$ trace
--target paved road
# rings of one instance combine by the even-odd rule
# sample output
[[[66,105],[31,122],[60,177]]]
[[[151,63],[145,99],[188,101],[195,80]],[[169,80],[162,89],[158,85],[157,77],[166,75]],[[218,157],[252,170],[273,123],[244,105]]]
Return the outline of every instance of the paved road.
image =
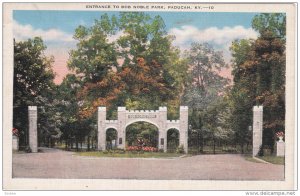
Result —
[[[201,155],[183,158],[165,159],[149,159],[127,158],[112,158],[86,157],[78,156],[71,152],[67,152],[53,149],[44,149],[42,153],[18,154],[13,154],[13,178],[51,178],[80,179],[159,179],[164,180],[168,179],[185,180],[284,180],[284,166],[278,165],[251,162],[247,161],[240,155]]]

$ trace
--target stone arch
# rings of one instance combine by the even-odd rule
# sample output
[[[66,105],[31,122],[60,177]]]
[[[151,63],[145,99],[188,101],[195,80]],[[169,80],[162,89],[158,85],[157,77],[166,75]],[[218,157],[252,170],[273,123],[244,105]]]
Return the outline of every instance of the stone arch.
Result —
[[[108,129],[115,129],[118,133],[118,128],[115,126],[107,126],[105,129],[106,132]]]
[[[158,128],[158,131],[160,129],[158,124],[157,123],[150,120],[144,119],[138,119],[131,121],[126,124],[125,127],[125,131],[127,127],[134,123],[141,122],[146,122],[150,124],[152,124]]]
[[[107,127],[105,131],[106,145],[106,149],[112,149],[116,147],[117,147],[118,132],[116,128],[111,127]]]
[[[167,120],[167,107],[161,107],[157,110],[128,110],[124,107],[118,107],[117,120],[106,120],[106,107],[98,107],[98,150],[105,150],[105,134],[106,128],[110,127],[114,127],[118,132],[118,137],[119,139],[117,143],[118,147],[125,149],[125,143],[126,127],[131,124],[139,121],[146,122],[150,123],[154,125],[158,128],[159,139],[158,144],[159,148],[164,150],[166,153],[167,149],[167,143],[166,139],[167,135],[167,129],[174,128],[180,131],[180,144],[184,146],[185,152],[187,152],[188,146],[187,147],[188,119],[188,106],[180,106],[179,113],[180,111],[180,119],[176,120]]]
[[[152,122],[153,121],[146,120],[140,119],[142,120],[135,120],[129,123],[127,123],[127,125],[125,127],[124,141],[126,142],[127,140],[127,131],[130,131],[128,130],[127,130],[129,126],[130,126],[136,123],[146,123],[152,125],[156,128],[157,136],[157,142],[156,146],[152,146],[154,147],[158,147],[159,145],[159,134],[160,130],[157,124]]]
[[[167,139],[166,137],[167,141],[166,140],[167,144],[167,151],[172,151],[172,152],[176,150],[176,149],[180,144],[180,133],[179,129],[175,128],[171,128],[167,129]]]

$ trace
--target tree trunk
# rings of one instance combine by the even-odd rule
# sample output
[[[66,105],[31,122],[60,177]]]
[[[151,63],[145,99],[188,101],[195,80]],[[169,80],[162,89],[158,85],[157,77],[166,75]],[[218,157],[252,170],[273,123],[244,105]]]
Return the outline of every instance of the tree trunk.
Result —
[[[204,138],[202,134],[199,134],[202,136],[200,140],[201,141],[200,146],[200,152],[203,153],[204,151]]]
[[[213,138],[213,154],[217,154],[215,152],[215,145],[216,147],[215,142],[215,138]]]
[[[197,152],[200,152],[201,151],[200,148],[201,139],[199,131],[197,131],[197,141],[196,139],[197,143],[196,147],[197,145]]]
[[[76,151],[80,150],[79,149],[79,143],[77,138],[75,139],[76,147]]]
[[[88,142],[87,145],[87,150],[90,151],[90,136],[88,136],[87,141]]]
[[[51,144],[51,137],[49,137],[48,140],[48,147],[51,148],[52,147]]]
[[[244,154],[244,144],[242,142],[241,147],[241,153]]]

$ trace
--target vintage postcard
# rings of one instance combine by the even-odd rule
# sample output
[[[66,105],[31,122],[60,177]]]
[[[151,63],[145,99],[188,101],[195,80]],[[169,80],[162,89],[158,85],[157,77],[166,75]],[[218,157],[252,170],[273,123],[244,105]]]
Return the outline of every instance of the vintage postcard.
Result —
[[[3,103],[3,183],[4,190],[277,190],[296,190],[297,162],[295,108],[296,54],[296,19],[297,3],[270,4],[264,3],[110,3],[3,3]]]

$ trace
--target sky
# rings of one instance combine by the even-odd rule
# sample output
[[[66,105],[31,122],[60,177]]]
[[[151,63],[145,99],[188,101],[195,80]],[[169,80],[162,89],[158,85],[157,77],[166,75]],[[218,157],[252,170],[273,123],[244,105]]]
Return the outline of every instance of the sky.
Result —
[[[69,51],[76,48],[76,42],[73,38],[74,31],[80,24],[88,27],[92,26],[95,20],[100,18],[101,15],[105,13],[118,16],[120,12],[85,11],[65,11],[21,10],[17,10],[13,12],[13,18],[14,22],[13,27],[14,38],[18,41],[23,41],[36,36],[42,37],[47,48],[46,55],[50,55],[54,56],[55,61],[53,65],[53,69],[56,74],[55,83],[60,84],[64,76],[69,72],[67,68],[67,63],[69,56]],[[225,13],[203,12],[145,12],[151,16],[161,15],[165,23],[167,33],[176,36],[173,44],[182,50],[187,50],[192,42],[207,42],[213,45],[216,50],[222,51],[226,62],[229,63],[231,58],[229,48],[233,40],[247,38],[255,38],[259,35],[251,27],[252,18],[258,13],[247,13],[229,12]],[[230,78],[231,69],[224,69],[221,74],[226,77]]]

